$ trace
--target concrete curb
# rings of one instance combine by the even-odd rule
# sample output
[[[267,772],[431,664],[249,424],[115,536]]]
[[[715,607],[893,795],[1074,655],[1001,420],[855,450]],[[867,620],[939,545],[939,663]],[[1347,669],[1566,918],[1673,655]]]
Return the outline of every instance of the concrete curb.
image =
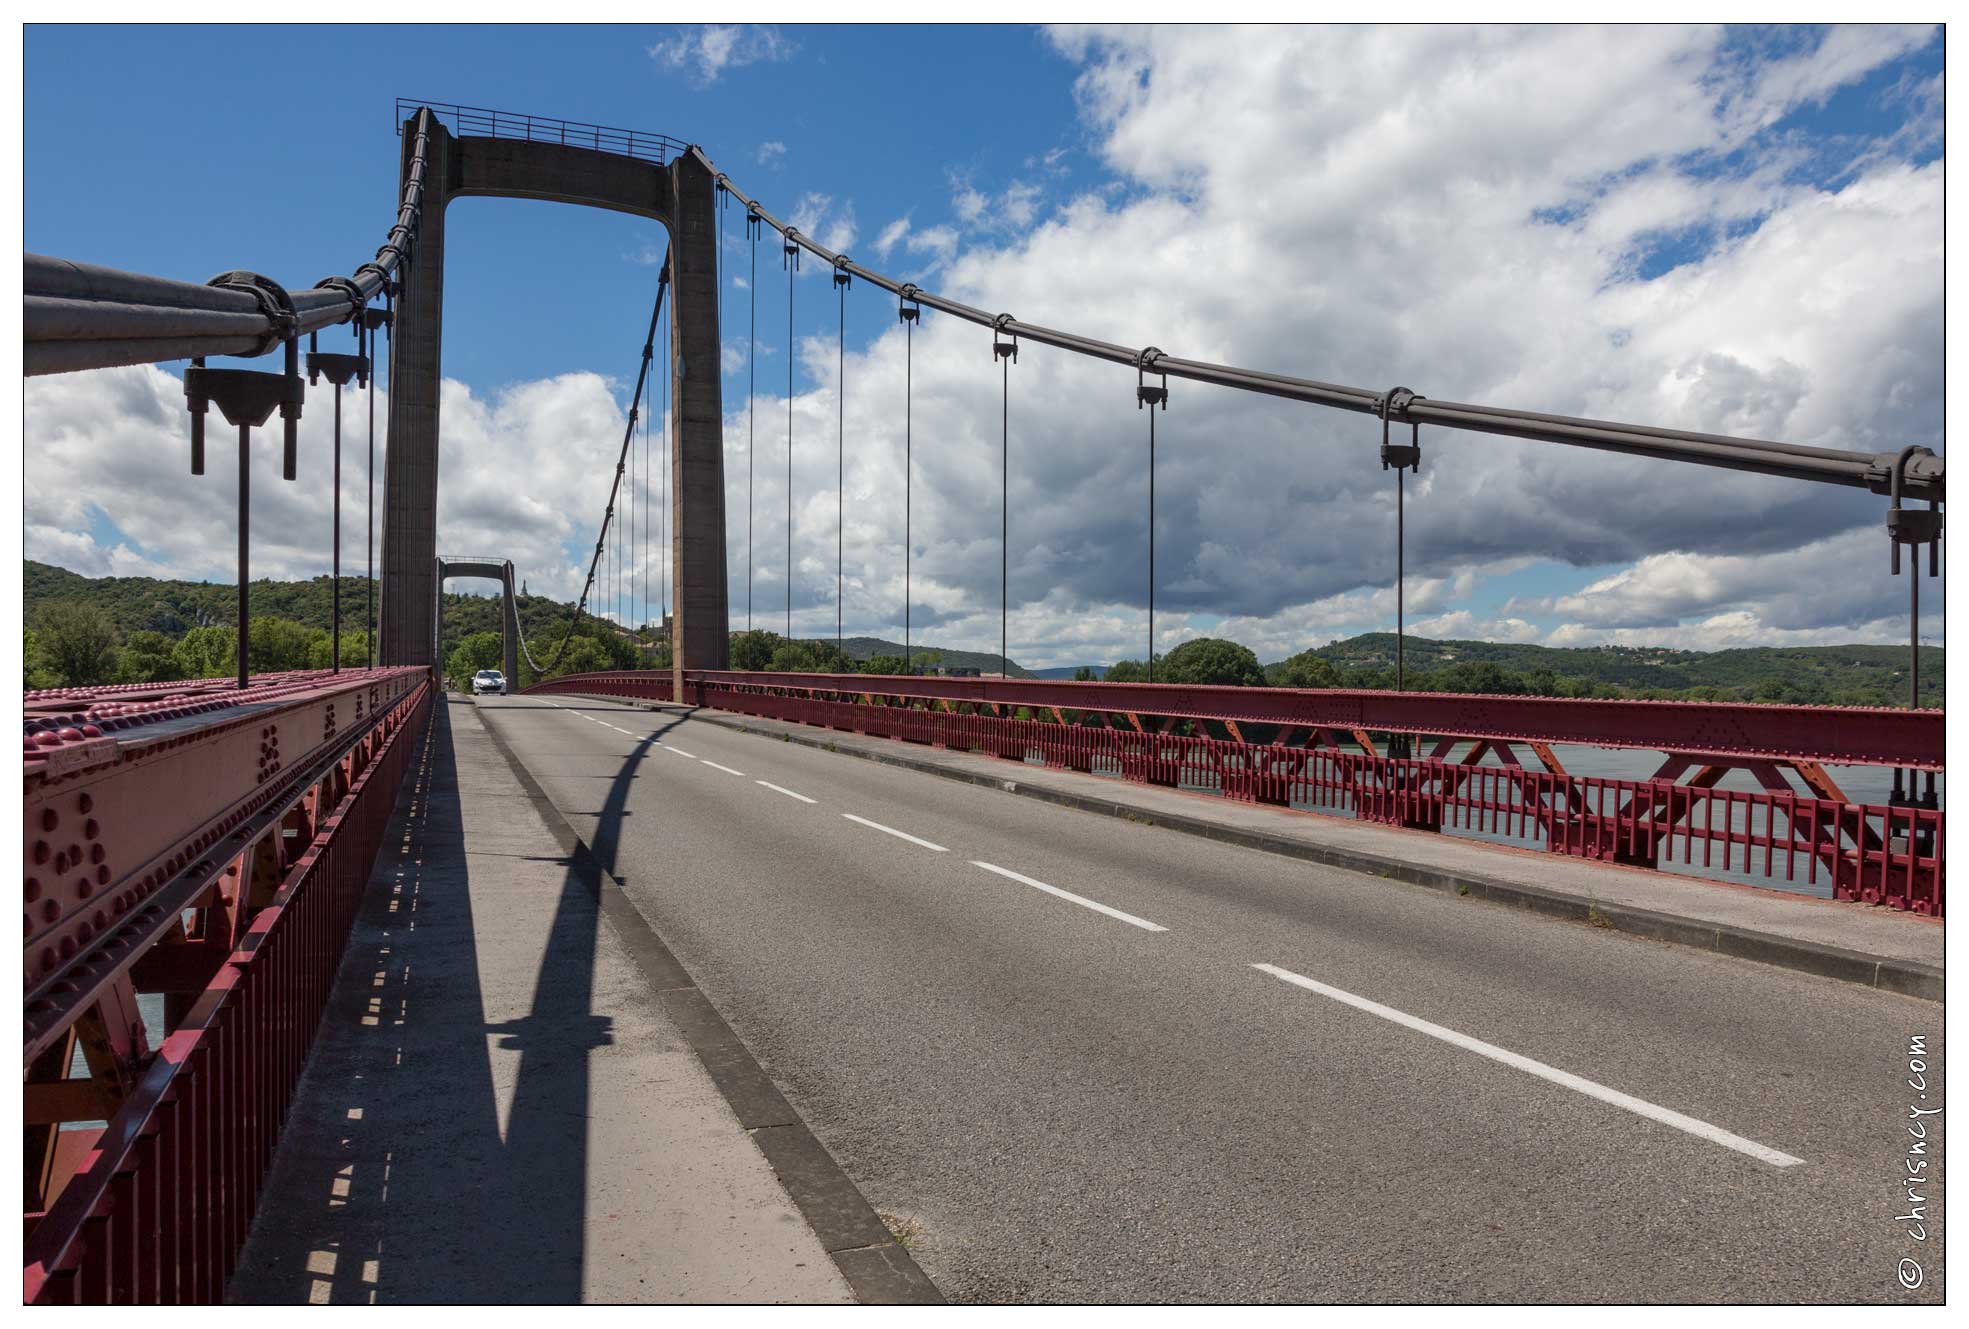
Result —
[[[944,1304],[944,1298],[785,1097],[613,877],[561,813],[497,729],[475,713],[475,717],[511,769],[553,837],[596,895],[601,912],[641,969],[658,1002],[697,1057],[862,1305]]]
[[[735,716],[693,709],[690,717],[739,732],[788,742],[1030,798],[1060,806],[1124,819],[1230,844],[1493,902],[1649,939],[1734,956],[1937,1002],[1944,1000],[1944,971],[1934,966],[1624,905],[1609,904],[1470,872],[1440,870],[1389,857],[1312,844],[1110,800],[995,778],[898,753],[873,753],[842,745],[827,737],[764,729]],[[593,699],[659,711],[667,706],[599,696]]]

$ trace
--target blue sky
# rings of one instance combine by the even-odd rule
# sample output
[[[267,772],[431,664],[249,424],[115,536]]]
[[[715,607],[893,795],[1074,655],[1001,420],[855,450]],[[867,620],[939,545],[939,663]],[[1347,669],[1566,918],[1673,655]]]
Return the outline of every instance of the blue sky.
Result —
[[[680,34],[674,27],[233,27],[28,27],[26,41],[26,242],[28,249],[141,271],[197,277],[234,265],[293,281],[347,271],[380,243],[397,177],[394,99],[410,96],[657,132],[696,143],[782,215],[811,190],[855,200],[875,226],[912,210],[925,223],[949,216],[952,173],[989,182],[1018,174],[1025,158],[1066,146],[1065,165],[1091,175],[1072,98],[1072,69],[1035,29],[1016,27],[784,29],[785,56],[727,67],[715,83],[651,57],[650,49]],[[461,205],[449,231],[445,372],[479,388],[576,369],[631,373],[655,273],[634,271],[631,256],[664,244],[658,225],[546,203],[471,200]],[[143,202],[145,226],[102,204],[95,163],[113,166],[127,197]],[[207,66],[224,47],[224,91],[185,99],[185,68]],[[864,334],[888,320],[871,300],[854,306]],[[834,329],[833,300],[813,303],[815,329]],[[761,269],[778,273],[777,251],[762,244]],[[784,302],[773,305],[767,325],[783,327]],[[762,165],[758,150],[769,142],[785,146]],[[384,41],[397,52],[390,60],[372,58]]]
[[[1170,30],[1055,35],[1029,28],[34,28],[26,29],[26,246],[34,251],[189,279],[243,266],[297,285],[349,270],[379,243],[396,187],[395,97],[414,95],[664,133],[696,143],[783,217],[807,209],[861,260],[984,305],[1125,342],[1367,385],[1399,380],[1430,394],[1869,449],[1939,439],[1939,35],[1878,29]],[[1874,500],[1464,437],[1425,438],[1426,474],[1410,492],[1409,622],[1436,635],[1708,645],[1894,639],[1888,588],[1868,580],[1836,604],[1799,602],[1800,570],[1885,561]],[[664,240],[654,223],[548,204],[468,199],[453,207],[447,235],[446,447],[534,483],[523,511],[451,462],[441,522],[454,542],[511,540],[539,587],[565,593],[592,532]],[[1347,632],[1391,625],[1392,495],[1356,422],[1190,388],[1171,403],[1159,519],[1159,644],[1222,628],[1272,657]],[[1140,653],[1142,484],[1131,386],[1032,355],[1016,369],[1014,656],[1040,665]],[[932,326],[919,338],[919,626],[953,645],[996,645],[996,379],[977,330]],[[71,439],[63,473],[28,471],[28,553],[74,566],[224,577],[230,540],[213,484],[184,497],[211,510],[211,535],[147,527],[103,485],[88,502],[55,491],[89,459],[83,377],[29,392],[28,427]],[[895,631],[900,344],[891,300],[860,290],[849,301],[850,631]],[[832,598],[833,294],[820,273],[796,285],[797,363],[795,630],[832,631]],[[760,245],[757,470],[785,474],[786,284],[772,240]],[[742,612],[746,290],[727,288],[728,505],[735,617]],[[127,427],[176,448],[168,385],[131,379],[147,404]],[[783,487],[760,493],[760,549],[783,548]],[[183,73],[223,49],[227,72],[185,106]],[[263,567],[299,573],[314,553],[272,540]],[[1871,395],[1899,412],[1841,413],[1838,400]],[[786,570],[773,566],[759,600],[782,605]],[[746,270],[734,211],[728,270]],[[406,86],[396,69],[452,70]]]

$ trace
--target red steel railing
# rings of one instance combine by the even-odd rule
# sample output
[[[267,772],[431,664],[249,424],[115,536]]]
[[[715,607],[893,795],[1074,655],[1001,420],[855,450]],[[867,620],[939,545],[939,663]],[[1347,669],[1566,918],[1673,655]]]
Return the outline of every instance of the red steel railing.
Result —
[[[1892,765],[1937,772],[1942,766],[1943,713],[1848,708],[1554,700],[1502,697],[1040,682],[1035,681],[690,671],[686,676],[687,703],[1287,807],[1303,807],[1416,830],[1453,830],[1541,844],[1552,853],[1639,866],[1700,868],[1826,889],[1834,897],[1943,916],[1943,814],[1938,807],[1858,803],[1845,799],[1820,763]],[[1661,751],[1667,776],[1635,781],[1565,772],[1552,749],[1558,743]],[[528,690],[671,701],[669,673],[628,671],[557,678]],[[1381,755],[1369,731],[1431,735],[1432,755],[1413,759]],[[1766,787],[1755,791],[1721,789],[1716,782],[1730,769],[1750,770]],[[1465,741],[1474,745],[1461,762],[1444,759]],[[1802,779],[1810,793],[1790,788],[1785,772]],[[1519,764],[1520,745],[1540,766]],[[1478,764],[1489,753],[1505,764]]]
[[[25,1302],[180,1303],[220,1301],[246,1235],[288,1106],[321,1019],[346,939],[394,807],[399,787],[431,709],[432,685],[426,681],[372,716],[344,794],[315,819],[312,838],[292,863],[270,902],[253,913],[236,945],[157,1050],[44,1214],[30,1214],[24,1253]]]

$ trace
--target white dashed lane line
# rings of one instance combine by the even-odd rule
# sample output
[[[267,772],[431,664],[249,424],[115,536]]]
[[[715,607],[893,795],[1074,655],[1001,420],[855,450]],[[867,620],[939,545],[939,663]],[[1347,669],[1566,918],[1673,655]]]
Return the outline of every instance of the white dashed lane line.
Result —
[[[1709,1123],[1632,1096],[1505,1049],[1270,964],[1254,963],[1251,967],[1286,982],[1324,996],[1354,1008],[1614,1106],[1781,1168],[1803,1164],[1804,1160],[1740,1136]]]
[[[695,755],[669,745],[660,745],[664,750],[689,759],[696,760]]]
[[[854,815],[843,813],[844,818],[864,826],[937,852],[948,852],[945,847],[871,820]]]
[[[1124,922],[1150,932],[1167,932],[1167,928],[1139,917],[1086,898],[1014,871],[984,861],[972,860],[974,866]]]
[[[807,804],[815,804],[817,800],[765,780],[754,780],[757,784],[774,791]]]
[[[745,773],[741,771],[711,761],[707,759],[699,759],[701,763],[715,769],[737,776],[743,777]]]

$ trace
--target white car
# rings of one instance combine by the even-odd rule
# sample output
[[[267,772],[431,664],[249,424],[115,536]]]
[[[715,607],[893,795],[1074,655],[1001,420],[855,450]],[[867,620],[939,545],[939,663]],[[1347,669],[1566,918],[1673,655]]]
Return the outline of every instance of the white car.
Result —
[[[472,681],[472,691],[475,696],[491,693],[503,695],[506,691],[506,681],[501,671],[490,669],[482,669],[475,674]]]

